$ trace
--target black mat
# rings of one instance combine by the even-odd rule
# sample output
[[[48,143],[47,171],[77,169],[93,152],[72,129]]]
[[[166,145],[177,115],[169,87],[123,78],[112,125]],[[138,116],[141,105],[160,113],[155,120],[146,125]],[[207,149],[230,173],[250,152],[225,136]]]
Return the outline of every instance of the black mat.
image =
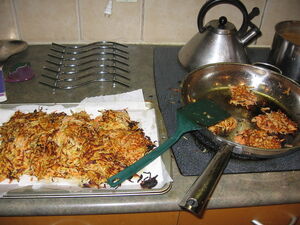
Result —
[[[179,94],[180,85],[184,77],[187,73],[180,65],[177,60],[177,55],[179,47],[172,46],[170,47],[157,47],[154,51],[154,69],[156,88],[160,109],[162,113],[169,136],[175,132],[176,124],[175,116],[176,114],[176,110],[180,105],[180,92]],[[175,159],[182,175],[198,175],[202,173],[215,152],[211,150],[207,151],[203,147],[195,143],[195,138],[190,134],[185,134],[172,148]],[[279,158],[259,160],[239,159],[232,157],[224,172],[225,173],[239,173],[262,172],[281,171],[300,170],[300,151],[295,152],[295,153]],[[269,49],[258,49],[254,48],[249,50],[250,58],[252,62],[260,62],[265,61],[268,54]]]

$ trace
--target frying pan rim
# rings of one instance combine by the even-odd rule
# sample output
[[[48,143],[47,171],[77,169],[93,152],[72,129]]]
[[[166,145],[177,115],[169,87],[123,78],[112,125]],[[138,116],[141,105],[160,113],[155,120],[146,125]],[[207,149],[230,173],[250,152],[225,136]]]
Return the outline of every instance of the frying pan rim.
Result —
[[[216,135],[211,132],[207,129],[205,130],[210,133],[214,139],[214,141],[216,140],[219,142],[224,143],[224,142],[228,145],[234,146],[233,147],[233,149],[238,148],[238,149],[242,149],[246,148],[250,151],[257,152],[253,154],[256,155],[261,155],[259,154],[264,155],[260,152],[266,153],[264,152],[269,152],[268,156],[285,154],[288,153],[299,150],[300,146],[299,145],[291,147],[288,147],[276,149],[266,149],[253,147],[239,144],[234,142],[235,141],[228,140],[218,135]],[[191,76],[198,71],[200,71],[210,67],[223,66],[223,65],[227,66],[231,65],[232,66],[239,66],[239,67],[243,66],[249,68],[267,71],[267,72],[279,77],[279,79],[287,80],[289,82],[296,86],[300,89],[300,84],[299,84],[295,81],[291,79],[290,78],[271,70],[254,65],[248,64],[239,63],[225,62],[220,62],[222,63],[217,63],[207,64],[191,71],[185,76],[182,83],[182,87],[181,89],[183,90],[188,79]],[[188,104],[184,99],[184,92],[182,90],[181,94],[182,101],[184,104]],[[240,153],[246,155],[248,155],[245,153]],[[299,133],[299,129],[298,127],[298,131]]]
[[[272,70],[256,65],[242,63],[226,62],[221,62],[217,63],[213,63],[204,65],[189,72],[185,75],[184,80],[185,81],[187,77],[191,74],[195,73],[197,71],[202,70],[206,68],[217,66],[228,65],[239,66],[243,66],[255,68],[261,70],[267,71],[272,73],[272,74],[276,76],[281,77],[281,79],[283,79],[287,80],[300,88],[300,84],[298,83],[294,80],[289,77],[285,76],[284,75]],[[257,63],[259,62],[254,62]]]

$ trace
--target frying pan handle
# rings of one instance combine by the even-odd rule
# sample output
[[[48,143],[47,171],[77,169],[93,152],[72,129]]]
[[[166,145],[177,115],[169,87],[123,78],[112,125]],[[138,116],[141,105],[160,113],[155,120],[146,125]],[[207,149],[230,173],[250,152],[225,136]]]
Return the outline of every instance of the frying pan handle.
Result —
[[[256,62],[251,65],[257,66],[261,68],[270,70],[274,72],[278,73],[282,75],[283,74],[281,70],[282,69],[280,69],[274,65],[270,64],[271,63],[260,62]]]
[[[179,204],[180,207],[189,211],[198,216],[201,216],[203,212],[206,207],[207,203],[217,184],[224,170],[227,165],[230,158],[233,147],[234,146],[226,145],[220,149],[209,163],[208,167],[204,171],[201,176],[199,176],[190,188],[182,200]]]

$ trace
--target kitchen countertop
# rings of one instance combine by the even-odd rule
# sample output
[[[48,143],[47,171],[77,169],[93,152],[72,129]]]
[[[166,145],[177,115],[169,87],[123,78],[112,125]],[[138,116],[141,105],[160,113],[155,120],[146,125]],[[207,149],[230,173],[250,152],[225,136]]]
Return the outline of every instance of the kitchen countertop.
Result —
[[[129,45],[130,59],[130,88],[121,87],[113,88],[110,85],[102,86],[96,83],[88,86],[72,90],[58,90],[54,93],[52,89],[38,83],[42,69],[48,53],[49,45],[36,45],[30,47],[24,52],[10,58],[7,63],[9,65],[16,62],[30,62],[36,76],[33,80],[20,83],[7,84],[6,87],[8,99],[7,103],[46,103],[79,102],[87,97],[110,94],[115,94],[139,89],[143,89],[145,100],[150,101],[158,108],[158,105],[155,90],[153,71],[153,51],[156,46],[148,45]],[[173,211],[180,210],[178,204],[185,193],[196,178],[195,176],[182,176],[179,171],[173,158],[172,161],[172,169],[170,172],[174,181],[171,189],[167,193],[159,195],[143,196],[99,197],[40,198],[14,199],[0,198],[0,216],[25,216],[48,215],[73,215],[123,213],[142,212]],[[221,208],[255,206],[277,204],[300,203],[300,171],[292,171],[290,172],[276,172],[260,173],[238,174],[226,174],[222,176],[208,204],[208,208]],[[161,132],[163,136],[166,136],[166,132],[163,128]]]

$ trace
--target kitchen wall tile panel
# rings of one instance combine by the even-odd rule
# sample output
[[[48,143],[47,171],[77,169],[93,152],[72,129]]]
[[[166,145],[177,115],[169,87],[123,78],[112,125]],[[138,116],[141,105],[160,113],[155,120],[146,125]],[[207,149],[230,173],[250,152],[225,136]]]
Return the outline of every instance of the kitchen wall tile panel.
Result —
[[[275,25],[279,22],[287,20],[300,20],[300,1],[298,0],[268,0],[267,3],[265,12],[262,24],[263,36],[259,39],[257,44],[262,45],[271,45],[272,43],[275,32]]]
[[[142,21],[141,22],[142,8],[142,4],[143,0],[139,0],[135,3],[129,3],[113,1],[112,15],[108,16],[104,16],[104,10],[108,0],[80,0],[79,4],[81,25],[82,39],[83,41],[87,42],[103,40],[107,40],[121,42],[140,42]]]
[[[77,19],[76,0],[15,0],[17,15],[21,36],[25,40],[31,42],[75,42],[79,40],[78,21]]]
[[[164,0],[162,1],[154,0],[152,1],[145,1],[145,15],[144,38],[145,42],[164,43],[186,43],[194,34],[198,32],[197,21],[197,17],[200,9],[205,2],[205,0],[190,0],[186,1],[178,0]],[[209,10],[205,17],[204,25],[212,19],[217,19],[221,16],[226,16],[230,22],[232,22],[239,29],[242,19],[242,15],[236,7],[226,4],[218,5]],[[262,12],[265,4],[265,0],[254,0],[250,1],[243,1],[249,13],[253,7],[258,7]],[[257,17],[252,21],[259,27],[262,16],[262,13]]]
[[[0,39],[18,39],[18,34],[17,29],[14,18],[12,5],[12,1],[10,0],[0,0]]]
[[[144,25],[143,39],[147,42],[161,43],[168,43],[185,42],[195,34],[197,30],[196,20],[198,12],[200,7],[206,0],[190,0],[186,1],[178,0],[161,0],[163,1],[155,0],[145,0],[144,17],[145,20]]]
[[[0,39],[17,38],[21,38],[30,43],[41,43],[58,42],[62,43],[87,42],[102,40],[109,40],[113,41],[134,43],[183,44],[190,40],[191,37],[198,32],[197,23],[197,16],[200,9],[206,0],[139,0],[135,3],[128,3],[113,1],[113,9],[111,17],[104,16],[104,8],[108,0],[0,0]],[[257,45],[271,45],[274,34],[274,27],[276,23],[285,20],[300,20],[300,0],[242,0],[249,12],[254,6],[258,6],[261,12],[260,16],[256,17],[253,21],[257,26],[261,25],[261,30],[264,35],[257,40]],[[204,24],[213,19],[217,19],[222,15],[224,15],[239,28],[241,24],[241,14],[234,6],[221,4],[208,11]]]

